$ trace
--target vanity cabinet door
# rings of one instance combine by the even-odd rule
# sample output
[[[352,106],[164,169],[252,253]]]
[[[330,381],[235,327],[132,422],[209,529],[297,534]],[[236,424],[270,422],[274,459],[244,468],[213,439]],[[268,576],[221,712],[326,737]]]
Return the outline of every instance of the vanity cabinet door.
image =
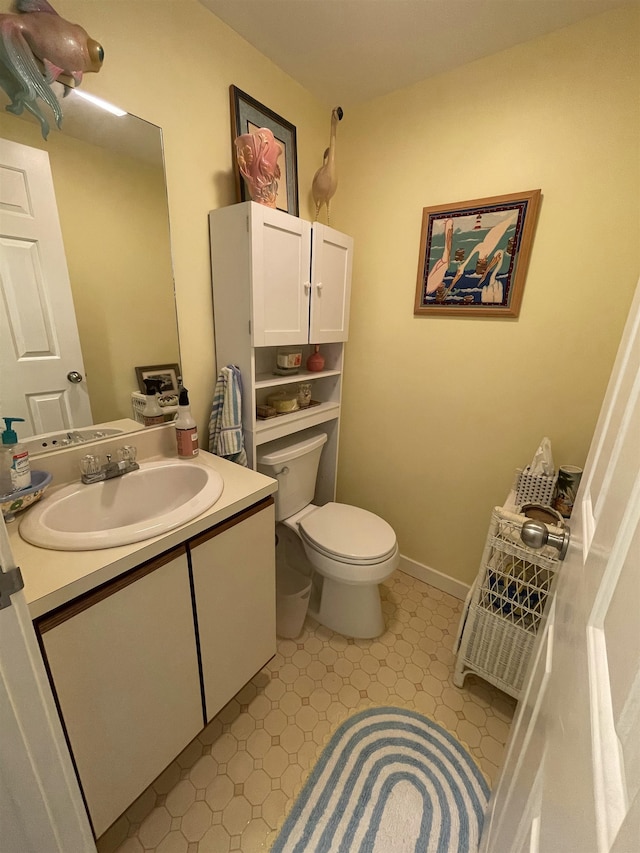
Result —
[[[190,546],[202,667],[207,722],[212,719],[276,652],[275,615],[275,523],[274,502],[271,497],[190,542]]]
[[[180,546],[37,622],[45,657],[96,836],[101,835],[203,728],[203,716],[188,565],[185,546]]]
[[[312,240],[311,298],[310,312],[309,342],[318,344],[322,343],[346,341],[348,336],[353,247],[352,238],[316,221],[313,225]]]

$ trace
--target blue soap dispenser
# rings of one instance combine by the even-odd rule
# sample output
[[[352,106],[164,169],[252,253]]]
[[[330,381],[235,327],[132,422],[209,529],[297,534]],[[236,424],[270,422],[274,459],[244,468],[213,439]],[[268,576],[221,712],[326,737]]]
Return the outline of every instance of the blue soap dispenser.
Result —
[[[19,443],[17,434],[12,428],[13,422],[24,422],[23,418],[3,418],[6,427],[2,434],[2,471],[5,476],[1,478],[4,484],[8,467],[13,491],[31,487],[31,475],[29,455],[26,446]]]

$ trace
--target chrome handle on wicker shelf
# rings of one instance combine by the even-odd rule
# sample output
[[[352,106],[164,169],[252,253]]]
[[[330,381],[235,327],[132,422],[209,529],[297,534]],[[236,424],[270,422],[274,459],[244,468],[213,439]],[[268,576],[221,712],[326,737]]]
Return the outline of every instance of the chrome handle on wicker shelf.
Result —
[[[523,523],[520,536],[525,545],[534,549],[539,549],[547,545],[551,546],[557,549],[559,553],[558,559],[561,561],[565,558],[568,548],[570,540],[570,529],[567,525],[559,534],[551,532],[547,526],[543,522],[534,520],[529,520]]]

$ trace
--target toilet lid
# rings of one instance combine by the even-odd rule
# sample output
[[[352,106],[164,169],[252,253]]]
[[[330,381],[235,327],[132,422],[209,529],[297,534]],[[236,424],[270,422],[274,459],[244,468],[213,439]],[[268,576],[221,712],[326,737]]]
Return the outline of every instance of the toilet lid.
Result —
[[[395,551],[397,546],[395,532],[389,524],[375,514],[354,506],[330,502],[300,520],[299,525],[301,533],[309,543],[330,556],[356,563],[382,562],[390,557]]]

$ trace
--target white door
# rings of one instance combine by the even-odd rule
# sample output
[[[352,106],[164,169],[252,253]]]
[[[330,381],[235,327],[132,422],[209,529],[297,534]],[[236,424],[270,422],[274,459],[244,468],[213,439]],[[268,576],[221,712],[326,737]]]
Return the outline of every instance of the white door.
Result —
[[[640,848],[640,291],[639,285],[625,330],[585,468],[571,520],[571,546],[559,575],[555,600],[536,649],[526,691],[516,715],[501,776],[489,807],[481,848],[484,853],[551,853],[636,853]]]
[[[0,139],[0,350],[3,416],[23,417],[27,424],[17,432],[23,436],[90,425],[92,419],[76,320],[48,154],[43,151]],[[71,383],[66,375],[74,371],[84,378],[78,383]]]
[[[311,238],[311,224],[286,213],[257,204],[251,204],[252,279],[253,319],[253,342],[255,347],[300,344],[308,342]]]
[[[312,245],[311,296],[309,340],[313,344],[348,340],[348,332],[353,249],[353,239],[321,223],[314,222],[313,227]]]
[[[4,521],[0,514],[0,829],[0,849],[5,853],[88,853],[96,849],[45,671],[23,592],[8,593],[15,566],[8,543]]]

